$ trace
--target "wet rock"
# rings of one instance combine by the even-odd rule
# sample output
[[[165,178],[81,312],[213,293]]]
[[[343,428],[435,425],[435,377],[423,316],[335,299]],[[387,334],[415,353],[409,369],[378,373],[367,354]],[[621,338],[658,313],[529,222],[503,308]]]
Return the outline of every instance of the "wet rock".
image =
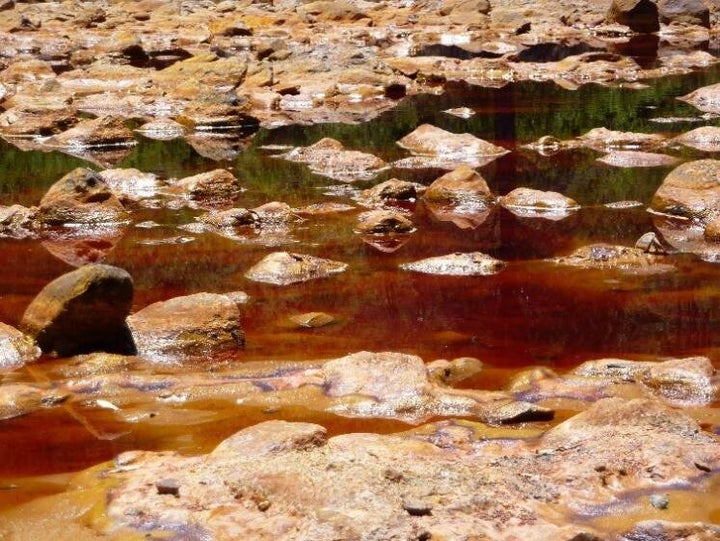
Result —
[[[710,29],[710,11],[708,5],[701,0],[658,0],[659,21],[663,24],[682,23],[702,26]]]
[[[0,237],[23,238],[35,236],[35,232],[34,221],[36,213],[36,209],[30,209],[17,204],[7,207],[0,207]]]
[[[339,141],[329,138],[325,138],[307,147],[299,147],[279,156],[287,160],[307,164],[313,172],[344,182],[350,182],[358,180],[368,180],[375,177],[386,165],[384,161],[374,155],[354,150],[347,150]]]
[[[4,420],[28,414],[43,408],[57,404],[67,399],[67,395],[58,391],[41,389],[30,385],[18,383],[0,384],[0,420]]]
[[[194,200],[227,200],[232,198],[241,191],[241,186],[239,180],[229,171],[225,169],[217,169],[207,172],[183,178],[177,181],[173,186],[180,190]]]
[[[658,5],[650,0],[613,0],[606,17],[606,22],[611,24],[616,23],[627,26],[635,32],[644,33],[649,33],[656,32],[660,29],[659,20]]]
[[[508,150],[478,138],[470,134],[455,134],[428,124],[423,124],[397,142],[399,146],[417,155],[465,158],[472,158],[478,156],[491,156],[496,157],[506,154]]]
[[[326,326],[336,322],[336,319],[332,316],[323,312],[309,312],[307,313],[294,315],[289,318],[296,326],[303,328],[318,328]]]
[[[693,91],[686,95],[679,97],[678,99],[687,103],[706,113],[720,114],[720,83],[702,87]]]
[[[390,179],[362,192],[360,199],[368,204],[381,204],[386,202],[399,201],[413,201],[417,199],[419,193],[424,192],[425,187],[420,184],[396,179]]]
[[[706,242],[716,243],[720,242],[720,216],[712,219],[704,226],[703,232],[703,237]]]
[[[652,153],[637,151],[614,151],[597,159],[597,161],[616,167],[628,168],[637,167],[665,167],[673,165],[679,161],[678,158],[664,154]]]
[[[158,87],[172,96],[192,100],[208,95],[208,90],[212,91],[231,90],[241,84],[247,73],[248,61],[242,56],[231,56],[223,59],[211,52],[197,54],[187,59],[176,63],[154,74],[153,78]]]
[[[713,524],[699,523],[681,523],[658,520],[649,520],[637,523],[631,531],[625,533],[620,536],[619,541],[634,541],[665,540],[672,541],[676,540],[699,541],[711,541],[720,538],[720,527]]]
[[[410,263],[405,263],[400,265],[401,270],[417,272],[428,274],[459,276],[483,276],[495,274],[501,271],[507,264],[486,254],[479,252],[471,252],[469,253],[455,253],[442,256],[431,257]]]
[[[659,363],[648,368],[643,374],[640,381],[662,399],[676,406],[698,406],[710,404],[718,395],[718,389],[713,381],[715,371],[708,358],[702,357],[682,358]]]
[[[222,229],[257,225],[259,221],[259,217],[255,211],[243,208],[233,208],[221,211],[211,211],[198,217],[199,221],[214,227]]]
[[[625,132],[610,130],[604,128],[595,128],[575,139],[580,145],[600,151],[641,150],[648,150],[656,148],[664,143],[665,139],[662,135],[656,134]]]
[[[171,119],[164,118],[166,119],[157,119],[143,124],[138,128],[135,131],[148,138],[161,141],[172,140],[184,136],[186,132],[186,128],[181,124]]]
[[[682,164],[669,173],[652,198],[651,207],[654,211],[669,215],[706,221],[720,215],[720,160],[697,160]]]
[[[374,210],[362,213],[358,217],[358,221],[356,227],[356,232],[363,234],[369,234],[378,235],[398,233],[409,233],[416,230],[411,220],[407,218],[404,214],[397,211],[389,210]]]
[[[454,170],[436,179],[426,190],[423,199],[427,201],[446,203],[459,207],[478,210],[487,208],[494,204],[496,198],[488,186],[484,178],[473,169],[462,164]]]
[[[483,363],[479,360],[473,357],[460,357],[450,361],[441,359],[428,363],[426,367],[429,379],[437,384],[446,385],[454,385],[476,375],[482,371]]]
[[[77,123],[77,113],[71,106],[64,104],[53,105],[46,104],[40,105],[9,108],[0,114],[0,133],[5,136],[49,136],[66,130]]]
[[[308,22],[326,21],[333,21],[354,22],[363,21],[370,22],[369,16],[353,3],[342,0],[338,1],[319,0],[303,4],[297,7],[297,13]]]
[[[135,350],[125,322],[133,300],[133,280],[125,270],[108,265],[90,264],[58,277],[43,288],[33,300],[24,313],[20,325],[21,329],[36,340],[44,353],[54,352],[62,356],[99,351],[131,353]]]
[[[668,251],[663,243],[655,232],[648,232],[639,237],[635,244],[635,248],[638,248],[647,253],[663,255],[667,255]]]
[[[191,295],[178,297],[152,304],[129,316],[127,321],[139,355],[155,360],[166,361],[193,358],[206,358],[236,351],[244,346],[244,334],[240,321],[240,313],[237,303],[226,295],[207,293],[199,293]]]
[[[239,431],[206,456],[188,457],[170,453],[139,453],[122,455],[108,475],[114,482],[106,501],[111,526],[144,530],[149,527],[183,533],[192,525],[210,536],[286,540],[302,538],[324,541],[335,539],[370,539],[392,539],[465,538],[468,531],[483,539],[512,540],[604,539],[613,533],[588,527],[586,516],[627,497],[694,480],[702,475],[694,464],[720,465],[716,438],[701,431],[692,419],[654,401],[608,399],[558,425],[537,440],[474,437],[466,425],[445,422],[428,425],[418,431],[388,435],[351,433],[329,438],[322,426],[305,423],[267,422]],[[668,532],[699,532],[710,527],[663,523],[662,528],[641,523],[634,527],[658,540]],[[156,481],[173,478],[181,488],[179,498],[157,494]],[[548,518],[548,504],[555,512]],[[349,389],[362,389],[362,385],[351,385]]]
[[[580,208],[576,201],[557,192],[548,191],[544,191],[521,187],[515,189],[500,199],[500,204],[518,216],[527,217],[545,217],[549,218],[558,217],[562,218],[568,215],[572,211],[578,210]]]
[[[712,126],[704,126],[692,130],[674,138],[671,142],[679,143],[685,146],[706,152],[716,152],[720,151],[720,127]]]
[[[247,109],[245,105],[238,106],[224,103],[210,104],[202,102],[199,103],[193,102],[184,109],[182,114],[177,117],[178,123],[191,129],[200,131],[215,130],[240,129],[246,129],[250,132],[257,130],[257,120],[246,113]]]
[[[554,263],[589,269],[613,269],[624,273],[641,274],[652,274],[672,271],[675,267],[665,261],[664,256],[647,253],[642,249],[616,245],[612,245],[600,243],[579,248],[570,255],[553,259]]]
[[[15,328],[4,323],[0,323],[0,371],[10,369],[18,368],[27,363],[34,361],[40,356],[41,352],[34,340]]]
[[[128,220],[128,215],[121,202],[98,173],[86,168],[77,168],[69,173],[53,184],[41,200],[35,219],[41,225],[93,224],[106,223],[118,223]]]
[[[132,132],[125,124],[124,120],[117,117],[106,116],[100,118],[82,121],[73,127],[46,140],[44,144],[50,147],[70,149],[80,149],[100,147],[127,146],[135,144],[135,140]]]
[[[121,169],[109,169],[99,172],[100,176],[115,194],[119,196],[123,202],[136,202],[143,199],[151,198],[157,196],[160,185],[156,175],[152,173],[146,173],[133,168]]]
[[[347,267],[346,263],[301,254],[284,252],[274,252],[264,258],[245,273],[245,277],[251,280],[277,285],[287,285],[306,281],[314,279],[325,278],[344,271]]]

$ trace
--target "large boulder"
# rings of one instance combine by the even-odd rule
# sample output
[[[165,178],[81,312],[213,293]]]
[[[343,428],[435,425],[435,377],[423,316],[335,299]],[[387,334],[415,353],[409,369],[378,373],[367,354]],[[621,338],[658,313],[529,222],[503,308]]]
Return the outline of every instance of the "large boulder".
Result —
[[[237,304],[230,296],[211,293],[197,293],[151,304],[126,319],[136,345],[138,354],[153,359],[162,360],[180,360],[188,358],[205,358],[219,354],[235,352],[244,345],[244,334],[240,321],[240,312]]]
[[[97,351],[124,353],[134,353],[134,346],[126,325],[125,320],[131,308],[133,296],[133,282],[129,273],[121,268],[99,264],[91,264],[60,276],[44,287],[27,308],[20,323],[20,328],[36,340],[43,352],[66,356]]]
[[[665,214],[698,220],[707,221],[720,215],[720,160],[704,159],[682,164],[669,173],[653,196],[650,207],[655,211]]]
[[[40,350],[33,339],[11,326],[4,323],[0,323],[0,370],[17,368],[22,366],[26,363],[36,360],[40,355]]]
[[[635,32],[644,33],[650,33],[659,31],[659,16],[657,4],[651,0],[613,0],[606,16],[606,22],[621,24],[627,26]]]
[[[41,200],[35,219],[40,225],[97,224],[119,223],[128,220],[128,214],[118,198],[98,173],[86,168],[77,168],[64,176],[54,184],[50,188]]]

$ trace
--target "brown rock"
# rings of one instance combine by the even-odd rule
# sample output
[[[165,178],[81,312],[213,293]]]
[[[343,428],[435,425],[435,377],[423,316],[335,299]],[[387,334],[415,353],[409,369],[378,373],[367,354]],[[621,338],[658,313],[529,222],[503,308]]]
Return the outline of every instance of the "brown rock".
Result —
[[[707,4],[702,0],[658,0],[659,21],[663,24],[681,23],[699,25],[710,29],[710,10]]]
[[[637,523],[632,530],[621,535],[618,541],[644,541],[648,540],[669,541],[715,541],[720,538],[720,526],[714,524],[698,523],[676,523],[668,521],[656,520],[650,520]]]
[[[424,187],[416,183],[394,179],[390,179],[362,192],[361,199],[369,203],[376,202],[382,203],[388,201],[411,201],[416,199],[419,192],[424,191]]]
[[[639,248],[599,243],[579,248],[570,255],[553,259],[554,263],[589,269],[613,269],[620,272],[635,274],[652,274],[672,271],[676,268],[662,259],[666,256],[648,253]]]
[[[651,209],[661,213],[706,221],[720,215],[720,160],[697,160],[682,164],[669,173],[655,193],[651,202]]]
[[[408,150],[414,154],[423,155],[450,155],[460,157],[489,156],[499,156],[508,152],[507,150],[469,134],[455,134],[428,124],[423,124],[398,141],[398,145]]]
[[[355,231],[364,234],[380,234],[403,233],[408,233],[416,231],[412,221],[400,212],[391,210],[372,210],[359,215]]]
[[[719,216],[708,221],[704,228],[703,232],[703,236],[705,240],[709,242],[716,243],[720,242],[720,216]]]
[[[378,174],[386,165],[384,161],[374,155],[354,150],[347,150],[339,141],[329,138],[325,138],[307,147],[298,147],[280,156],[288,160],[303,163],[307,163],[313,172],[341,181],[350,182],[357,180],[369,180]]]
[[[49,136],[66,130],[77,123],[77,113],[72,107],[63,105],[48,106],[20,107],[12,107],[0,114],[0,132],[5,135],[12,136],[21,136],[30,135]]]
[[[234,208],[221,211],[211,211],[198,217],[198,220],[213,227],[220,228],[230,228],[256,225],[259,220],[257,213],[251,210],[243,208]]]
[[[55,352],[62,356],[99,351],[131,353],[135,350],[124,320],[131,309],[133,295],[133,281],[125,270],[107,265],[91,264],[60,276],[44,287],[33,300],[24,313],[20,325],[21,329],[36,340],[45,353]]]
[[[648,368],[642,375],[641,382],[666,402],[676,406],[698,406],[707,405],[717,398],[718,390],[713,381],[715,371],[708,358],[702,357],[682,358],[656,364]]]
[[[482,276],[495,274],[502,270],[506,265],[503,261],[494,258],[486,254],[479,252],[472,252],[470,253],[457,253],[441,256],[432,257],[409,263],[401,264],[399,269],[429,274],[456,276]]]
[[[613,0],[606,16],[606,22],[611,24],[616,23],[627,26],[635,32],[644,33],[649,33],[656,32],[660,29],[659,20],[658,7],[656,3],[650,0]]]
[[[342,0],[336,1],[319,0],[312,2],[306,3],[297,7],[297,13],[310,22],[321,21],[336,21],[353,22],[370,19],[361,9],[350,2]]]
[[[626,151],[614,151],[599,158],[597,161],[616,167],[630,168],[635,167],[665,167],[673,165],[679,161],[678,158],[664,154],[624,150]]]
[[[217,169],[180,179],[174,185],[185,193],[192,199],[202,200],[203,199],[218,199],[225,200],[230,199],[242,190],[239,180],[229,171],[225,169]]]
[[[720,82],[709,86],[702,87],[693,91],[688,94],[678,98],[680,100],[690,104],[703,112],[716,114],[720,113]]]
[[[196,99],[207,95],[208,91],[216,90],[220,92],[224,89],[230,90],[241,84],[247,72],[247,60],[241,56],[233,56],[226,58],[220,58],[212,53],[203,53],[173,64],[154,75],[154,79],[159,88],[166,91],[173,96],[189,99]]]
[[[8,369],[18,368],[37,359],[41,353],[39,347],[35,344],[34,340],[15,328],[4,323],[0,323],[0,371]]]
[[[9,207],[0,207],[0,237],[21,238],[31,237],[35,235],[34,219],[36,213],[36,209],[30,209],[17,204]]]
[[[133,168],[125,168],[121,169],[107,169],[99,173],[100,176],[115,194],[116,194],[124,201],[132,202],[157,196],[160,185],[156,175],[152,173],[146,173]]]
[[[127,322],[136,345],[138,354],[159,361],[192,358],[205,358],[222,354],[235,352],[244,345],[244,335],[240,322],[240,314],[237,303],[225,295],[206,293],[199,293],[154,303],[129,316]]]
[[[21,383],[0,384],[0,420],[4,420],[28,414],[45,407],[48,407],[61,402],[67,399],[67,395],[55,390],[47,390]]]
[[[671,141],[679,143],[685,146],[708,152],[716,152],[720,151],[720,127],[712,126],[703,126],[680,135]]]
[[[566,214],[570,211],[580,209],[576,201],[557,192],[536,190],[528,188],[521,187],[513,190],[505,196],[500,199],[500,204],[504,207],[514,211],[520,211],[522,215],[539,216],[557,214]]]
[[[343,272],[347,267],[346,263],[324,259],[302,254],[283,252],[274,252],[264,258],[245,273],[245,277],[251,280],[277,285],[287,285],[314,279],[325,278],[337,273]]]
[[[107,116],[95,119],[82,121],[67,131],[54,135],[44,142],[47,146],[70,149],[80,149],[96,147],[126,146],[136,144],[132,131],[125,125],[125,121],[120,118]]]
[[[89,169],[77,168],[66,175],[52,185],[41,201],[35,218],[38,223],[45,225],[116,223],[122,222],[128,219],[128,215],[122,204],[99,174]]]
[[[595,128],[577,138],[577,142],[582,145],[600,151],[653,149],[663,144],[665,140],[662,135],[656,134],[625,132],[610,130],[603,127],[601,128]]]
[[[495,198],[483,177],[472,168],[463,165],[437,179],[428,187],[423,196],[425,200],[432,202],[440,202],[455,205],[462,205],[466,207],[481,208],[486,208],[494,204]]]

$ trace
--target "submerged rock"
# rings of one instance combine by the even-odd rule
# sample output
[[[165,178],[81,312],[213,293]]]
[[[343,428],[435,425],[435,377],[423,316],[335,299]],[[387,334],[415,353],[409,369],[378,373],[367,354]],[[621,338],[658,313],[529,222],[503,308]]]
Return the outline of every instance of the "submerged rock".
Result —
[[[67,395],[55,390],[48,390],[25,384],[20,383],[0,384],[0,420],[4,420],[28,414],[45,407],[49,407],[62,402],[67,399]]]
[[[227,295],[207,293],[199,293],[191,295],[178,297],[152,304],[129,316],[127,322],[136,346],[138,355],[157,360],[181,360],[191,358],[211,358],[217,355],[236,351],[244,346],[244,334],[240,321],[240,313],[237,303]]]
[[[704,222],[720,215],[720,161],[707,159],[694,161],[682,164],[669,173],[655,193],[651,202],[651,208],[655,211],[669,215],[699,220]]]
[[[41,352],[33,339],[11,326],[4,323],[0,323],[0,371],[17,368],[35,360],[40,356]]]
[[[623,150],[625,151],[614,151],[599,158],[597,161],[616,167],[628,168],[637,167],[665,167],[676,164],[679,160],[675,157],[664,154],[653,153],[638,151]]]
[[[34,219],[42,225],[94,224],[103,223],[118,223],[126,221],[129,216],[118,198],[98,173],[86,168],[77,168],[69,173],[53,184],[43,197]]]
[[[20,328],[36,340],[44,353],[54,352],[62,356],[66,356],[97,351],[132,353],[135,349],[125,322],[131,307],[133,296],[133,280],[125,270],[108,265],[90,264],[61,276],[44,287],[27,308],[20,323]]]
[[[344,271],[347,267],[346,263],[301,254],[284,252],[274,252],[263,259],[245,273],[245,277],[251,280],[277,285],[287,285],[306,281],[314,279],[325,278]]]
[[[502,261],[480,252],[472,252],[470,253],[457,253],[441,256],[431,257],[410,263],[406,263],[399,265],[401,270],[411,271],[429,274],[459,276],[482,276],[495,274],[499,272],[507,265]]]

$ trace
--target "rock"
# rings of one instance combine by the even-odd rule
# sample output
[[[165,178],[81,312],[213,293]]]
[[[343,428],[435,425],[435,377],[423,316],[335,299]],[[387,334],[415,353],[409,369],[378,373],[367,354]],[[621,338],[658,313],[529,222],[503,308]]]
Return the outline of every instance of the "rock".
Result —
[[[583,146],[604,152],[608,151],[651,150],[665,143],[665,139],[662,135],[656,134],[625,132],[610,130],[603,128],[594,128],[576,139],[576,142]]]
[[[117,117],[106,116],[100,118],[82,121],[73,127],[61,133],[52,136],[45,141],[45,146],[68,149],[79,149],[103,147],[126,146],[136,144],[132,131],[125,124],[124,120]]]
[[[132,168],[122,169],[107,169],[99,173],[100,176],[110,188],[115,193],[124,201],[133,202],[157,196],[160,183],[155,174],[142,172],[137,169]]]
[[[682,23],[702,26],[706,28],[710,28],[710,10],[707,4],[702,0],[658,0],[659,21],[663,24]]]
[[[264,258],[245,273],[245,277],[251,280],[277,285],[287,285],[330,276],[345,271],[348,264],[332,260],[319,258],[303,254],[283,252],[274,252]]]
[[[656,32],[660,29],[659,18],[658,5],[654,2],[650,0],[613,0],[606,16],[606,22],[610,24],[616,23],[628,26],[632,31],[640,33],[649,33]]]
[[[417,431],[384,435],[351,432],[330,438],[321,425],[272,421],[249,427],[228,438],[208,455],[189,457],[174,453],[124,453],[107,474],[112,486],[105,496],[110,528],[129,528],[142,532],[151,528],[180,533],[201,529],[204,535],[268,541],[358,539],[468,539],[468,532],[480,539],[507,541],[526,538],[536,541],[612,539],[618,534],[598,521],[588,526],[586,516],[624,500],[669,489],[708,475],[695,467],[697,462],[715,470],[720,464],[717,438],[699,429],[698,424],[686,415],[651,400],[605,399],[536,438],[487,438],[462,421],[432,423]],[[663,523],[639,523],[624,539],[679,539],[690,535],[713,534],[716,526]],[[171,478],[179,488],[179,497],[157,494],[157,481]],[[347,385],[350,391],[368,392],[361,383]]]
[[[51,225],[118,223],[128,220],[128,215],[122,204],[99,174],[89,169],[83,168],[77,168],[69,173],[53,184],[41,200],[35,219],[40,225]]]
[[[339,141],[329,138],[324,138],[307,147],[298,147],[278,157],[291,161],[308,164],[311,170],[315,173],[345,182],[352,182],[358,180],[369,180],[375,177],[386,165],[383,160],[371,154],[353,150],[347,150]]]
[[[211,211],[199,216],[198,219],[201,222],[220,229],[227,228],[231,228],[247,226],[253,226],[259,224],[259,217],[255,211],[242,208],[234,208],[221,211]]]
[[[630,168],[635,167],[665,167],[674,165],[679,161],[678,158],[664,154],[653,153],[638,151],[627,151],[614,151],[597,159],[597,161],[616,167]]]
[[[455,134],[428,124],[423,124],[398,141],[398,145],[416,155],[442,155],[443,157],[452,156],[461,158],[465,157],[486,156],[500,156],[510,151],[466,133],[462,134]]]
[[[429,379],[435,383],[442,385],[447,385],[451,386],[456,384],[476,375],[482,371],[483,363],[479,360],[473,357],[461,357],[449,361],[442,359],[430,362],[426,366]]]
[[[36,340],[43,352],[49,353],[54,352],[61,356],[66,356],[97,351],[132,353],[135,348],[124,320],[131,309],[133,294],[133,280],[126,271],[117,267],[99,264],[90,264],[58,277],[43,288],[28,306],[21,320],[20,328]]]
[[[641,248],[629,247],[599,243],[579,248],[568,256],[556,258],[551,260],[558,264],[590,269],[613,269],[624,273],[641,274],[652,274],[672,271],[676,268],[663,260],[664,256],[647,253]]]
[[[682,164],[669,173],[655,193],[651,202],[651,208],[657,212],[670,215],[698,220],[705,222],[720,215],[720,161],[707,159],[694,161]]]
[[[55,390],[46,390],[30,385],[20,383],[0,384],[0,420],[4,420],[28,414],[45,407],[49,407],[62,402],[67,399],[68,395]]]
[[[40,356],[41,352],[39,348],[32,339],[13,327],[4,323],[0,323],[0,371],[22,367],[25,364],[34,361]]]
[[[717,399],[719,392],[714,382],[715,370],[707,357],[692,357],[667,361],[653,365],[642,374],[640,381],[657,395],[665,401],[673,405],[682,407],[707,405]]]
[[[720,242],[720,216],[709,220],[705,226],[703,230],[703,236],[705,241],[713,243],[717,243]]]
[[[236,129],[242,129],[251,132],[257,130],[257,119],[247,114],[247,106],[243,105],[238,106],[224,103],[217,103],[193,102],[187,106],[177,118],[178,123],[188,128],[200,131]]]
[[[446,203],[457,207],[461,206],[467,209],[486,209],[494,204],[496,198],[488,186],[484,178],[473,169],[465,165],[461,165],[452,171],[436,179],[427,189],[423,197],[425,201]]]
[[[297,13],[308,22],[325,21],[335,21],[350,22],[365,21],[370,22],[368,15],[352,3],[344,0],[331,1],[325,0],[319,0],[303,4],[297,7]]]
[[[358,222],[355,229],[357,233],[378,235],[398,233],[410,233],[416,230],[413,224],[405,215],[397,211],[389,210],[374,210],[362,213],[358,217]]]
[[[67,104],[45,105],[11,107],[0,114],[0,133],[6,136],[50,136],[68,129],[77,123],[77,112]]]
[[[716,114],[720,114],[720,82],[709,86],[702,87],[685,95],[678,98],[678,99],[687,103],[706,113]]]
[[[194,200],[224,200],[231,199],[241,191],[241,186],[239,180],[229,171],[225,169],[217,169],[207,172],[183,178],[177,181],[174,186]]]
[[[472,252],[470,253],[455,253],[442,256],[431,257],[410,263],[405,263],[400,265],[401,270],[418,272],[428,274],[459,276],[483,276],[495,274],[502,270],[507,264],[486,254],[479,252]]]
[[[637,523],[630,531],[623,534],[619,537],[619,541],[647,541],[651,540],[666,541],[713,541],[720,538],[720,526],[713,524],[699,523],[682,523],[658,520],[648,520]]]
[[[213,358],[219,355],[233,353],[244,346],[244,334],[240,321],[240,313],[237,303],[229,297],[221,294],[205,293],[199,293],[154,303],[129,316],[127,321],[139,355],[155,360],[165,361],[193,358]]]
[[[0,237],[21,238],[31,237],[35,235],[34,221],[36,214],[36,209],[31,209],[16,204],[9,207],[0,207]]]
[[[390,179],[362,192],[360,199],[369,204],[381,204],[385,202],[400,201],[412,201],[417,199],[418,194],[424,192],[425,187],[420,184],[396,179]]]
[[[187,59],[177,62],[153,75],[154,80],[158,88],[166,92],[171,96],[191,100],[201,98],[214,90],[219,92],[236,88],[244,79],[246,75],[248,64],[245,58],[239,55],[222,58],[211,52],[197,54]]]
[[[515,214],[525,217],[565,217],[572,211],[578,210],[580,208],[576,201],[557,192],[536,190],[528,188],[521,187],[513,190],[500,199],[500,204]]]
[[[680,135],[674,138],[672,142],[681,144],[685,146],[706,152],[716,152],[720,151],[720,127],[712,126],[703,126]]]
[[[143,124],[138,128],[135,131],[148,138],[151,139],[163,141],[176,139],[184,136],[186,132],[186,128],[181,124],[171,119],[164,118],[158,119]]]
[[[303,328],[318,328],[326,326],[336,322],[336,319],[332,316],[323,312],[309,312],[307,313],[293,315],[289,318],[296,326]]]

